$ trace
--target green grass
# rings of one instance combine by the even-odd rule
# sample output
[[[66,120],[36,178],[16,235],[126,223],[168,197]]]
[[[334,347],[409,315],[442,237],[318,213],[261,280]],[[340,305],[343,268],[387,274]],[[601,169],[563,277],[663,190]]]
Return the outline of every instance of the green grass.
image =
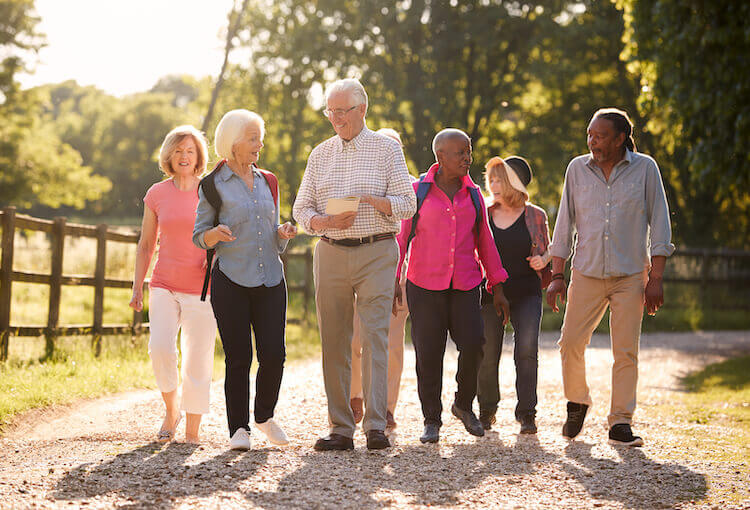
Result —
[[[728,501],[736,504],[750,499],[750,486],[727,483],[727,478],[746,479],[750,476],[750,362],[750,356],[742,356],[707,366],[701,370],[690,374],[680,379],[683,391],[672,403],[653,407],[649,412],[657,414],[654,418],[666,424],[665,433],[672,434],[671,457],[681,462],[697,454],[702,461],[711,463],[715,468],[709,480],[710,490],[708,504],[720,505]]]

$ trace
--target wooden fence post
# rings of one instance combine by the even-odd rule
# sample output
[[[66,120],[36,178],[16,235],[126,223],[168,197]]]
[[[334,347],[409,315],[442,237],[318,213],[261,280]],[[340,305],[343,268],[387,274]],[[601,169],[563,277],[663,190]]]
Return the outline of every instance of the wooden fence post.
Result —
[[[106,259],[106,248],[107,224],[101,224],[97,226],[97,252],[94,279],[95,288],[94,295],[93,320],[93,334],[92,345],[96,358],[101,354],[101,349],[103,318],[104,285],[105,281]]]
[[[303,293],[304,320],[309,325],[310,321],[309,316],[309,304],[313,289],[314,284],[312,280],[313,274],[313,265],[312,250],[308,247],[305,251],[305,281]]]
[[[15,223],[15,218],[16,208],[12,206],[4,207],[2,219],[2,257],[0,263],[0,361],[6,361],[8,357],[10,330],[11,297],[14,245]]]
[[[55,329],[58,327],[59,319],[63,266],[64,243],[66,219],[63,217],[55,217],[52,229],[51,250],[51,266],[48,315],[47,330],[45,334],[45,358],[50,358],[54,352],[56,335]]]

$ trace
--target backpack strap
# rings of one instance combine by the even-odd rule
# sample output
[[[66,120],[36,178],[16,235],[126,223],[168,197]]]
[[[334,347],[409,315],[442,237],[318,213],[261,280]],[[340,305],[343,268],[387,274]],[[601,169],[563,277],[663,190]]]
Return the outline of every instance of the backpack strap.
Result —
[[[431,183],[424,180],[426,173],[423,173],[420,177],[416,193],[417,201],[417,205],[416,212],[412,218],[411,229],[406,244],[407,250],[409,245],[416,233],[416,227],[419,216],[419,212],[422,205],[430,188]],[[482,220],[482,210],[484,207],[484,202],[477,188],[475,187],[469,187],[468,190],[474,206],[476,215],[475,220],[475,231],[477,236],[479,235],[480,227]]]
[[[271,191],[272,197],[275,204],[278,209],[279,205],[279,186],[277,177],[271,172],[256,167],[256,169],[265,179]]]
[[[426,173],[423,173],[419,179],[416,194],[417,202],[415,214],[412,216],[411,229],[406,244],[406,248],[407,250],[416,233],[416,228],[419,217],[419,212],[422,205],[431,186],[431,182],[424,181]]]
[[[204,195],[206,199],[215,211],[215,215],[213,223],[214,227],[219,224],[219,214],[222,204],[222,200],[216,188],[215,181],[215,177],[219,170],[226,161],[223,159],[217,163],[213,170],[200,181],[199,188],[203,190]],[[215,248],[209,248],[206,252],[206,268],[200,300],[205,301],[207,293],[214,254],[215,254]]]
[[[475,231],[478,238],[479,235],[481,222],[483,217],[482,215],[482,211],[484,207],[484,202],[477,188],[475,187],[469,187],[469,193],[475,208],[476,215],[475,224]]]

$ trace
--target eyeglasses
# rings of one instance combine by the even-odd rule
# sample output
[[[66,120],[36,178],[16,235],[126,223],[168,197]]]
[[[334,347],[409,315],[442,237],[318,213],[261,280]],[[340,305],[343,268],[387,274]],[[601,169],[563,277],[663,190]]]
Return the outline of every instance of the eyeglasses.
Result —
[[[327,109],[322,112],[328,118],[337,117],[341,117],[348,113],[359,106],[358,104],[347,109]]]

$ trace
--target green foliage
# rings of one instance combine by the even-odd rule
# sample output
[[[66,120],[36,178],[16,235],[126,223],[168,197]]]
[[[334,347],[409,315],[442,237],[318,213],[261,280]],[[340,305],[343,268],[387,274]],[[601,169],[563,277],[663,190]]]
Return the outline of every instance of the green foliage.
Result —
[[[642,87],[639,103],[641,114],[649,120],[647,127],[654,135],[657,160],[661,162],[677,217],[676,230],[693,244],[709,245],[718,241],[729,245],[747,248],[750,230],[750,153],[746,150],[750,142],[750,68],[747,64],[750,51],[750,3],[730,0],[707,2],[687,2],[676,0],[619,0],[625,14],[627,50],[622,56],[630,63],[630,69],[639,76]]]
[[[39,20],[33,12],[33,0],[9,0],[0,3],[0,47],[6,56],[0,66],[0,204],[11,204],[25,208],[40,204],[55,208],[64,204],[81,209],[86,201],[100,198],[111,186],[106,178],[91,175],[91,168],[83,164],[80,155],[61,140],[57,130],[41,121],[39,117],[39,98],[35,92],[20,91],[14,75],[25,68],[23,57],[35,52],[41,45],[41,39],[35,28]]]

